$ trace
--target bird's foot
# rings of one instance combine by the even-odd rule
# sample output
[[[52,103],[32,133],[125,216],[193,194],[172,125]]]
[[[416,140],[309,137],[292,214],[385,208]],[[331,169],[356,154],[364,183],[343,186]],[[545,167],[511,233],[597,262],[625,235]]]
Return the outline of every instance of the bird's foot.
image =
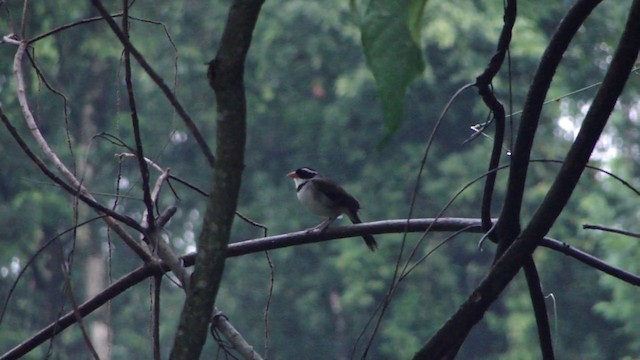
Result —
[[[324,221],[316,226],[308,229],[305,231],[308,233],[314,233],[318,234],[323,232],[331,223],[336,218],[328,218],[328,219]]]
[[[326,229],[326,227],[322,227],[322,228],[318,226],[314,226],[316,227],[309,228],[305,230],[306,233],[311,234],[318,234],[322,232]]]

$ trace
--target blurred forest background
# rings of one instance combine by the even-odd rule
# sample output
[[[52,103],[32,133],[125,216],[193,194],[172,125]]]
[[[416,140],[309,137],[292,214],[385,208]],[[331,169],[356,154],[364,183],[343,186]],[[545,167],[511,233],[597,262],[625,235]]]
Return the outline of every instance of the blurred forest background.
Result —
[[[335,179],[360,200],[364,221],[404,218],[408,213],[414,183],[429,133],[452,93],[480,75],[494,51],[503,21],[502,0],[432,0],[427,4],[421,36],[427,70],[408,90],[405,119],[385,147],[378,146],[384,135],[382,113],[373,78],[365,63],[358,28],[353,24],[348,1],[266,1],[256,28],[245,71],[248,102],[248,138],[239,212],[268,227],[268,235],[297,231],[319,223],[320,219],[302,210],[286,172],[307,165]],[[353,346],[390,284],[402,235],[378,235],[379,250],[371,254],[358,237],[270,251],[271,268],[264,253],[229,259],[216,303],[248,341],[262,353],[267,329],[271,359],[349,359]],[[49,85],[67,97],[68,117],[61,97],[51,92],[32,70],[27,72],[27,86],[35,114],[47,139],[102,202],[113,205],[138,220],[143,213],[136,159],[116,155],[129,152],[105,135],[109,134],[133,146],[121,64],[122,46],[102,21],[94,21],[35,42],[33,56]],[[637,359],[640,354],[640,293],[637,288],[542,247],[535,254],[549,310],[556,354],[560,359]],[[101,222],[93,222],[60,237],[32,261],[10,298],[0,325],[0,353],[7,351],[70,309],[61,265],[70,266],[74,293],[82,301],[141,263]],[[137,1],[131,9],[131,40],[171,86],[207,139],[214,139],[215,100],[206,80],[206,63],[213,58],[228,11],[227,0]],[[368,356],[372,359],[409,359],[465,299],[490,268],[494,245],[488,242],[478,250],[479,234],[466,234],[449,241],[426,259],[399,287]],[[87,208],[74,209],[71,197],[48,181],[28,160],[6,131],[0,131],[0,246],[0,299],[4,304],[12,284],[39,248],[66,230],[94,216]],[[631,1],[604,1],[581,29],[557,72],[541,122],[533,159],[561,160],[574,136],[617,43]],[[599,224],[638,232],[638,195],[602,172],[586,172],[570,203],[549,235],[634,273],[640,273],[640,247],[637,239],[582,228],[584,224]],[[468,143],[472,126],[484,122],[489,114],[473,88],[453,103],[435,140],[419,192],[413,217],[434,217],[461,187],[485,172],[492,143],[482,136]],[[210,169],[186,128],[148,77],[138,70],[135,82],[146,156],[172,174],[208,191]],[[460,359],[536,359],[541,356],[525,280],[518,278],[492,307],[461,348]],[[503,70],[493,85],[516,122],[534,70],[552,32],[573,0],[520,3],[511,50],[511,74]],[[636,71],[631,78],[591,163],[608,170],[640,188],[640,79]],[[131,289],[84,321],[105,323],[113,359],[150,359],[150,284],[146,282]],[[205,201],[200,193],[176,182],[174,192],[164,189],[159,208],[175,205],[179,209],[164,233],[178,254],[194,251]],[[87,1],[32,1],[26,29],[29,38],[66,23],[98,15]],[[79,359],[89,357],[79,328],[74,326],[29,354],[27,358]],[[15,46],[3,43],[0,49],[0,99],[4,113],[25,134],[11,71]],[[164,354],[169,352],[185,294],[165,278],[161,304],[161,343]],[[539,162],[532,166],[525,203],[533,213],[560,166],[553,162]],[[444,215],[479,218],[481,183],[467,188]],[[2,36],[19,30],[22,1],[0,2]],[[262,230],[237,219],[231,241],[263,237]],[[432,233],[419,249],[420,255],[432,250],[447,234]],[[215,358],[219,347],[209,340],[203,358]],[[264,316],[273,271],[273,290],[266,329]],[[498,176],[498,189],[504,188],[505,176]],[[409,234],[409,243],[415,243],[421,234]]]

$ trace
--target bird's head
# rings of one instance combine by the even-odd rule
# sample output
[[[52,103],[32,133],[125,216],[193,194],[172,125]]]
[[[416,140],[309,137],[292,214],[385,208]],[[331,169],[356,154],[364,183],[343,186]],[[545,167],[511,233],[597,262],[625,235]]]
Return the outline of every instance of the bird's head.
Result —
[[[314,178],[320,174],[318,172],[308,167],[301,167],[287,174],[287,176],[294,180],[296,187],[304,183],[309,180]]]

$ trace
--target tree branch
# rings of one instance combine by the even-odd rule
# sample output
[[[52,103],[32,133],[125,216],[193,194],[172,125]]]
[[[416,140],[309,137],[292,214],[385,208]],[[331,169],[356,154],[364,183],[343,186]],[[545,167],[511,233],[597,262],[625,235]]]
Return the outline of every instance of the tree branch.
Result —
[[[183,121],[192,134],[211,167],[215,162],[215,158],[206,141],[196,125],[173,93],[160,76],[151,66],[137,49],[133,45],[117,24],[113,19],[100,0],[91,0],[94,6],[102,16],[123,45],[129,50],[139,64],[160,89]]]
[[[92,312],[96,310],[101,306],[133,286],[156,274],[164,273],[160,262],[149,262],[141,267],[133,271],[112,283],[108,288],[89,300],[78,306],[77,313],[74,310],[69,312],[38,332],[33,336],[15,347],[1,356],[0,360],[16,359],[25,355],[36,347],[53,337],[76,322],[76,314],[85,317]]]
[[[417,352],[414,359],[440,359],[454,356],[471,329],[481,319],[488,308],[510,282],[550,229],[568,201],[582,173],[612,111],[629,77],[640,48],[640,0],[634,0],[619,44],[612,59],[610,66],[584,120],[577,137],[570,149],[565,161],[546,196],[527,226],[497,262],[487,276],[455,313],[427,343],[424,347]]]
[[[546,236],[542,241],[540,245],[564,254],[573,258],[587,265],[630,284],[637,286],[640,286],[640,276],[634,274],[613,266],[598,258],[574,247],[568,244]]]
[[[133,133],[135,141],[135,150],[142,182],[143,199],[146,209],[146,226],[149,232],[153,232],[155,228],[153,205],[154,204],[151,197],[150,182],[150,176],[148,166],[145,160],[144,151],[140,131],[139,120],[132,79],[131,58],[131,52],[129,48],[124,47],[125,82],[126,86],[130,112]],[[124,36],[129,39],[128,0],[123,0],[123,10],[122,25]]]
[[[493,118],[495,119],[496,127],[492,150],[483,193],[481,212],[481,216],[484,230],[489,238],[495,241],[498,240],[492,231],[493,225],[491,218],[491,205],[496,178],[497,174],[496,170],[499,164],[504,140],[505,126],[505,112],[504,107],[496,97],[491,88],[491,84],[493,79],[501,67],[503,63],[509,48],[512,36],[512,30],[515,24],[517,16],[517,2],[514,0],[509,0],[505,8],[504,15],[504,25],[498,43],[496,52],[485,70],[481,75],[477,77],[475,85],[478,87],[478,91],[484,102],[493,114]]]
[[[110,228],[116,232],[127,245],[145,262],[151,261],[152,257],[136,240],[115,221],[115,219],[141,232],[145,231],[136,221],[127,216],[118,213],[98,203],[88,192],[82,194],[83,187],[72,187],[63,180],[54,174],[40,158],[33,153],[6,116],[0,105],[0,118],[9,132],[30,160],[49,178],[69,193],[77,197],[99,213],[108,215],[103,219]]]
[[[217,293],[222,278],[231,228],[235,214],[243,169],[246,137],[246,102],[244,84],[244,65],[263,0],[234,0],[231,5],[219,48],[214,60],[210,62],[207,75],[210,85],[215,92],[217,108],[216,125],[216,161],[213,167],[213,187],[209,197],[203,225],[198,241],[198,251],[192,277],[191,290],[187,295],[171,354],[170,360],[187,360],[199,358],[205,340]],[[260,359],[259,355],[251,347],[241,354],[245,359]]]
[[[441,218],[437,219],[411,219],[408,224],[406,219],[381,221],[341,227],[329,228],[319,235],[307,233],[303,231],[231,243],[228,248],[227,257],[237,257],[249,254],[292,246],[351,237],[358,241],[362,234],[404,233],[406,229],[410,232],[423,232],[427,229],[440,232],[455,232],[466,228],[468,232],[479,233],[483,232],[480,219],[456,218]],[[136,269],[117,280],[93,298],[80,305],[77,310],[80,315],[86,316],[123,292],[150,277],[160,275],[171,270],[167,264],[159,262],[150,262]],[[630,284],[640,287],[640,276],[625,271],[615,267],[593,256],[555,239],[545,237],[540,245],[562,253]],[[31,337],[1,356],[0,360],[14,359],[24,355],[50,338],[58,334],[76,322],[73,310],[55,321]],[[186,267],[194,265],[196,253],[181,256],[180,260]]]
[[[569,44],[582,24],[601,0],[578,0],[561,21],[543,55],[528,92],[521,117],[521,121],[511,159],[511,168],[509,174],[506,194],[502,210],[495,228],[500,241],[496,254],[496,260],[514,240],[520,232],[520,214],[532,147],[538,125],[543,104],[551,82]]]
[[[554,359],[553,345],[551,337],[551,333],[547,313],[545,300],[536,266],[532,256],[530,256],[525,262],[523,267],[531,299],[537,326],[538,334],[542,356],[543,359],[548,360]]]

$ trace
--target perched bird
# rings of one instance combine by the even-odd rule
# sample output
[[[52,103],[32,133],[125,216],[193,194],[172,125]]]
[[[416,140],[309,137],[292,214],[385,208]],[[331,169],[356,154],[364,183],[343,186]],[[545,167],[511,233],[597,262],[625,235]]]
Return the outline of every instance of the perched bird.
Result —
[[[357,213],[360,208],[360,205],[356,198],[349,194],[341,187],[332,180],[325,178],[316,171],[307,167],[303,167],[287,174],[295,183],[298,198],[303,205],[316,215],[327,217],[327,219],[315,227],[309,230],[322,231],[341,214],[346,214],[353,223],[357,224],[362,222]],[[375,251],[377,247],[377,241],[370,235],[363,235],[363,239],[370,250]]]

